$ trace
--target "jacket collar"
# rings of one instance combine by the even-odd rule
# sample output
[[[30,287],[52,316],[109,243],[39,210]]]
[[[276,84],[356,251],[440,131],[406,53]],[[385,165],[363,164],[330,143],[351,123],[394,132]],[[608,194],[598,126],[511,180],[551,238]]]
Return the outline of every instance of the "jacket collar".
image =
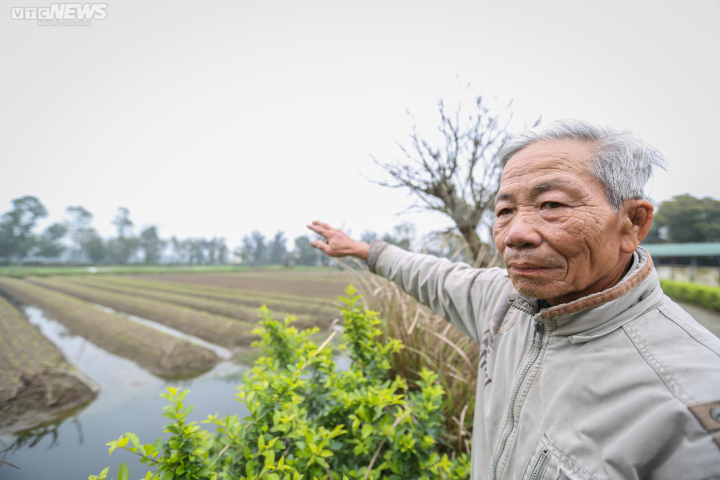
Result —
[[[605,290],[568,303],[548,308],[540,308],[540,301],[522,296],[514,288],[508,299],[510,303],[533,314],[539,314],[538,320],[548,324],[548,334],[559,336],[567,336],[572,343],[583,343],[607,334],[662,303],[663,294],[649,253],[641,247],[633,253],[633,263],[628,273],[617,285]]]

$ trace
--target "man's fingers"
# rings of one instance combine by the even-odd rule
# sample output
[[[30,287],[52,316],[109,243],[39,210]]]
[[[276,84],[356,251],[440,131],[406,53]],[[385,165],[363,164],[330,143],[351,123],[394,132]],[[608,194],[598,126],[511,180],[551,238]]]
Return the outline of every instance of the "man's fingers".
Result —
[[[329,230],[333,229],[327,224],[323,222],[317,221],[313,221],[313,224]]]
[[[328,244],[324,242],[317,240],[315,240],[311,242],[311,246],[320,250],[327,254],[330,248]]]
[[[320,226],[314,224],[312,225],[307,225],[308,228],[321,235],[325,237],[330,233],[324,228]]]

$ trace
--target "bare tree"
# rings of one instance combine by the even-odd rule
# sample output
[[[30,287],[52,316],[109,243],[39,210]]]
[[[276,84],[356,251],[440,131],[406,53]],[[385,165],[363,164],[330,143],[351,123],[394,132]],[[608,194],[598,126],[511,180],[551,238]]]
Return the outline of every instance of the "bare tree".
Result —
[[[415,124],[410,138],[410,149],[397,142],[405,157],[393,163],[382,163],[374,161],[390,174],[393,180],[376,182],[383,186],[394,188],[407,188],[418,197],[415,208],[440,212],[451,218],[456,227],[442,234],[459,234],[469,249],[476,264],[487,264],[484,258],[488,248],[481,240],[477,230],[482,226],[492,227],[494,203],[503,166],[497,155],[501,147],[513,136],[508,129],[512,115],[508,113],[511,103],[496,112],[486,105],[482,95],[475,99],[474,112],[466,117],[460,106],[453,112],[449,112],[442,99],[437,103],[441,122],[438,128],[441,140],[437,146],[421,137]]]

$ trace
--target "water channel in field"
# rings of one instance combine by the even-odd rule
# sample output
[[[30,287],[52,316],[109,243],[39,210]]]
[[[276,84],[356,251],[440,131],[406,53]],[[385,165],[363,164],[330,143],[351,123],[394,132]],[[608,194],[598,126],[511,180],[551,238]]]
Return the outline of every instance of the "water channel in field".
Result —
[[[138,435],[142,443],[151,443],[160,436],[165,436],[162,426],[169,421],[162,415],[162,407],[168,403],[158,396],[170,386],[192,389],[183,403],[196,406],[190,417],[190,421],[201,421],[209,414],[244,416],[248,411],[234,397],[242,374],[249,367],[227,360],[195,378],[172,382],[155,376],[131,361],[107,352],[81,337],[73,335],[60,323],[44,315],[42,310],[12,300],[14,304],[22,309],[27,317],[45,336],[61,350],[66,359],[94,381],[101,388],[97,398],[80,411],[64,419],[17,434],[0,437],[0,458],[23,469],[19,470],[0,462],[0,480],[86,480],[89,475],[97,475],[105,467],[110,467],[110,478],[115,478],[119,462],[125,462],[130,470],[130,478],[142,478],[148,470],[147,466],[139,463],[136,455],[118,449],[109,457],[106,443],[129,431]],[[166,333],[184,335],[154,324]],[[215,351],[226,358],[222,351]]]

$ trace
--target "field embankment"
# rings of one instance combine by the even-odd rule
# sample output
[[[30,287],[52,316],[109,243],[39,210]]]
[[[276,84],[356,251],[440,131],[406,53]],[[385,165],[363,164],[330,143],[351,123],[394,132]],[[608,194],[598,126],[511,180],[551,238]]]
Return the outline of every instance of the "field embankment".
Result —
[[[97,387],[67,363],[60,352],[25,318],[23,314],[6,300],[0,297],[0,433],[24,429],[53,419],[93,399],[97,392]]]
[[[195,336],[216,344],[231,348],[250,345],[255,338],[251,332],[255,326],[250,323],[193,309],[163,301],[107,290],[84,284],[80,284],[63,278],[40,278],[30,277],[28,282],[125,313],[157,322],[187,334]]]
[[[83,337],[106,351],[131,360],[155,374],[162,377],[172,377],[188,375],[208,370],[219,361],[217,355],[209,350],[132,321],[120,315],[105,312],[82,300],[24,281],[7,278],[0,278],[0,289],[28,304],[35,305],[67,327],[73,333]]]

